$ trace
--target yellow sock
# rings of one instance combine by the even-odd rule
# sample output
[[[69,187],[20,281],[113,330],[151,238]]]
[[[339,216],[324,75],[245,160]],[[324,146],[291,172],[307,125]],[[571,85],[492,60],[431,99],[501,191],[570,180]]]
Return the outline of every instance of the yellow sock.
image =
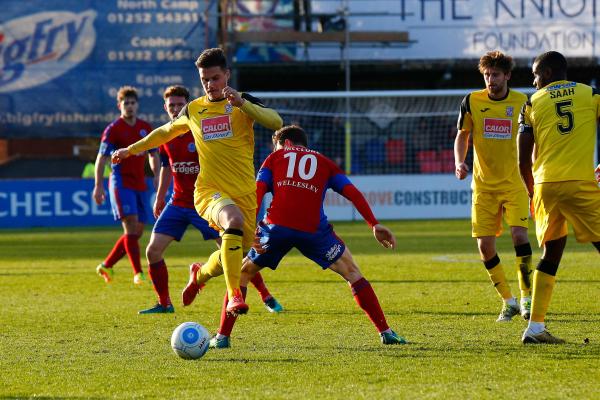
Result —
[[[532,301],[531,316],[530,320],[534,322],[544,322],[545,317],[551,298],[556,279],[555,276],[536,270],[533,275],[533,296]]]
[[[497,264],[496,266],[490,269],[486,269],[494,286],[496,290],[503,300],[509,299],[513,297],[511,291],[510,287],[506,279],[502,264]]]
[[[223,267],[220,258],[220,250],[217,250],[211,254],[207,262],[203,264],[199,274],[198,275],[198,283],[204,283],[213,278],[219,276],[223,274]]]
[[[516,257],[517,271],[518,278],[521,297],[531,297],[531,284],[533,268],[532,267],[532,255],[527,255],[529,256]]]
[[[229,297],[233,297],[233,291],[237,289],[239,290],[243,255],[242,244],[242,230],[229,230],[222,236],[221,261],[223,265],[224,275]],[[229,231],[236,231],[234,232],[227,232]]]

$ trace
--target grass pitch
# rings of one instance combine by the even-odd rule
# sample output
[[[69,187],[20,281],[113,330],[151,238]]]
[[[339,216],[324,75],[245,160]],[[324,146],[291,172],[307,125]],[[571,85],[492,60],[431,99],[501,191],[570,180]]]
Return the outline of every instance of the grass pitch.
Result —
[[[549,329],[570,342],[563,346],[523,346],[519,340],[526,323],[518,318],[507,324],[494,323],[501,305],[479,260],[468,220],[388,222],[399,240],[398,250],[391,252],[378,246],[365,223],[336,223],[336,231],[345,240],[378,295],[391,326],[412,343],[405,346],[382,346],[372,324],[354,302],[348,287],[337,274],[319,268],[295,252],[286,257],[276,272],[267,271],[263,274],[270,289],[286,309],[280,316],[267,313],[253,287],[249,288],[250,313],[240,319],[233,333],[231,349],[209,351],[202,360],[182,361],[171,350],[169,341],[172,330],[183,321],[197,321],[213,332],[217,329],[224,288],[223,278],[212,280],[190,308],[182,308],[179,294],[187,279],[187,265],[194,260],[205,260],[215,246],[201,241],[199,233],[189,230],[181,243],[173,243],[166,255],[176,314],[140,316],[135,313],[155,302],[151,286],[133,287],[131,268],[125,259],[116,265],[116,281],[108,286],[93,272],[119,235],[119,229],[45,230],[0,231],[0,398],[53,398],[258,399],[527,398],[598,398],[600,394],[600,287],[599,257],[593,246],[576,244],[571,235],[562,264],[548,317]],[[498,242],[499,253],[515,294],[517,290],[514,251],[506,233]],[[149,236],[147,231],[141,242],[144,248]],[[536,264],[541,252],[534,247]]]

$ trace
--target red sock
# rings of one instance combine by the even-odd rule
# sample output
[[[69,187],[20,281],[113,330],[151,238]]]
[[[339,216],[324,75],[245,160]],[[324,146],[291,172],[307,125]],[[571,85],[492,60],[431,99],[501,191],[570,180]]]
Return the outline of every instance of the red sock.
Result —
[[[255,287],[259,293],[263,302],[267,299],[271,297],[272,297],[268,289],[265,284],[263,279],[260,273],[258,271],[251,280],[251,282]]]
[[[224,302],[222,308],[220,325],[218,331],[219,334],[226,336],[230,336],[237,318],[237,317],[231,315],[226,313],[226,309],[228,301],[228,297],[227,292],[224,297]],[[242,286],[240,288],[244,299],[246,298],[247,288]]]
[[[142,272],[140,257],[139,242],[139,236],[134,234],[125,235],[124,246],[133,269],[135,274]]]
[[[376,295],[371,285],[365,278],[362,278],[350,285],[356,302],[365,312],[380,333],[390,328],[386,321],[385,316],[381,308]]]
[[[159,304],[165,307],[172,304],[169,294],[168,281],[168,271],[164,259],[157,262],[149,265],[149,274],[152,281],[153,287],[159,299]]]
[[[126,236],[124,233],[117,241],[112,249],[106,258],[103,263],[106,268],[111,268],[126,254],[125,247],[124,243],[125,243]]]

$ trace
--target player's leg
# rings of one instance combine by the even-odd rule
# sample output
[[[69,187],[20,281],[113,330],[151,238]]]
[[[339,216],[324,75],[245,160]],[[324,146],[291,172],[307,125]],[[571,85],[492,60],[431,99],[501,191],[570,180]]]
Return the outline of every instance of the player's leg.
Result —
[[[529,197],[524,189],[520,189],[516,191],[507,192],[502,200],[504,201],[503,205],[505,212],[504,216],[507,223],[511,229],[511,234],[516,256],[516,266],[520,292],[520,308],[521,314],[524,319],[528,320],[530,316],[531,306],[531,287],[533,267],[532,266],[532,251],[528,236],[529,218],[530,209],[529,204]]]
[[[213,348],[230,348],[230,337],[237,319],[237,315],[227,312],[227,306],[229,302],[227,291],[224,296],[224,300],[222,306],[219,328],[217,332],[210,342],[209,346]],[[247,292],[247,288],[248,282],[252,280],[252,277],[259,273],[262,268],[255,264],[246,257],[242,269],[240,280],[240,288],[245,299]]]
[[[564,340],[554,337],[546,330],[544,322],[555,284],[556,275],[566,243],[568,234],[566,219],[561,210],[563,206],[560,193],[563,192],[563,188],[558,188],[556,184],[543,183],[535,186],[533,199],[535,212],[536,233],[539,244],[543,247],[543,253],[540,261],[537,266],[533,276],[532,293],[532,304],[531,315],[528,325],[522,337],[523,343],[544,343],[557,344],[564,343]],[[558,185],[567,184],[561,181]]]
[[[527,228],[516,226],[511,226],[511,232],[515,249],[517,273],[519,283],[520,295],[520,309],[522,317],[526,320],[529,320],[531,311],[531,288],[533,268],[532,265],[532,250],[528,238]]]
[[[114,273],[113,266],[126,254],[125,245],[126,235],[124,232],[119,238],[103,262],[96,267],[97,274],[103,278],[107,284],[113,280]],[[114,185],[111,179],[109,186],[109,192],[111,208],[115,221],[120,221],[123,214],[123,205],[121,200],[121,196],[119,192],[119,188]]]
[[[402,337],[397,335],[388,325],[383,311],[376,295],[370,283],[363,277],[348,248],[345,248],[340,258],[328,267],[343,277],[348,283],[351,289],[354,299],[358,305],[367,315],[379,333],[383,344],[404,344],[408,342]]]
[[[266,309],[270,312],[275,313],[283,312],[283,308],[277,300],[270,292],[268,288],[265,283],[261,273],[257,272],[250,281],[257,290],[264,304]]]
[[[126,252],[134,273],[134,284],[139,285],[145,281],[145,277],[142,270],[140,256],[139,239],[143,230],[143,223],[139,222],[137,214],[123,216],[121,221],[124,232],[126,236],[124,244]]]
[[[200,290],[204,287],[206,282],[212,278],[223,274],[220,250],[222,242],[218,231],[209,226],[208,222],[198,214],[197,210],[188,210],[187,213],[189,219],[189,223],[199,230],[202,235],[204,240],[215,240],[218,249],[210,255],[206,263],[197,262],[190,265],[190,274],[188,282],[182,293],[182,301],[184,306],[188,306],[193,302]]]
[[[503,322],[510,321],[514,316],[519,314],[520,310],[517,301],[513,296],[502,265],[499,257],[497,253],[495,244],[496,240],[495,236],[477,237],[477,242],[481,258],[492,283],[496,291],[503,301],[503,306],[499,316],[496,322]]]
[[[257,230],[257,236],[261,242],[266,245],[265,250],[259,254],[254,248],[250,249],[248,255],[244,260],[244,264],[241,272],[240,281],[241,288],[244,289],[244,295],[248,283],[256,273],[265,266],[275,270],[282,258],[290,251],[294,244],[295,236],[295,231],[283,227],[260,225]],[[211,342],[211,347],[220,348],[229,347],[229,337],[236,319],[236,315],[227,312],[228,297],[226,292],[222,309],[220,326],[217,334]]]
[[[176,238],[166,234],[156,232],[156,225],[146,249],[146,256],[149,268],[149,275],[155,292],[158,298],[158,302],[155,306],[145,310],[141,310],[138,314],[169,313],[175,312],[171,301],[169,291],[169,279],[167,266],[164,260],[164,252],[173,240]]]
[[[502,265],[496,250],[496,238],[502,231],[502,208],[501,201],[496,193],[484,192],[473,192],[472,219],[472,236],[476,239],[481,259],[483,263],[495,289],[503,301],[503,306],[497,321],[510,321],[513,316],[519,314],[519,308],[515,298],[513,296]]]

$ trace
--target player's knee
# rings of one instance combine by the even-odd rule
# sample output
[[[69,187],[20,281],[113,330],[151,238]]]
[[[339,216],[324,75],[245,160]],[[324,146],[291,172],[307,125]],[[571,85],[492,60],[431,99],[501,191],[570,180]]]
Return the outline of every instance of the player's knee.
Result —
[[[162,251],[156,244],[152,243],[150,243],[146,248],[146,257],[148,261],[152,263],[158,261],[163,258],[162,257]]]

